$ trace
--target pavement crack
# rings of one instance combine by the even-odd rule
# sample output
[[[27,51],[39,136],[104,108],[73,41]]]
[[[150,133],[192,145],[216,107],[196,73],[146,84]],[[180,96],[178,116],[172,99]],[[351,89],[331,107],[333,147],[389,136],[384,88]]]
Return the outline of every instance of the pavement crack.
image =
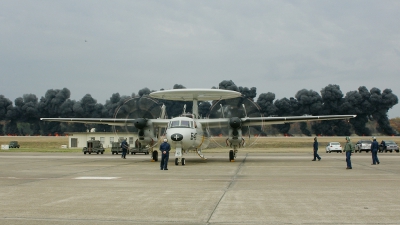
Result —
[[[236,170],[233,175],[229,183],[225,189],[223,193],[213,209],[208,219],[207,220],[207,224],[210,224],[210,221],[214,214],[216,210],[220,204],[226,193],[231,189],[232,185],[236,182],[237,176],[239,172],[244,164],[247,158],[248,154],[247,152],[241,163],[237,166]]]

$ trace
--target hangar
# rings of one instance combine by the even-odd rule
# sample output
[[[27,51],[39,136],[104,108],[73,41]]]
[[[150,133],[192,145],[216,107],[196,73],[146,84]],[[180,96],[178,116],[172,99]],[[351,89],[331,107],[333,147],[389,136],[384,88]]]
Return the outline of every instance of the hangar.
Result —
[[[136,133],[120,132],[116,133],[112,132],[69,132],[68,134],[67,132],[68,138],[68,147],[71,148],[81,148],[86,147],[87,141],[90,140],[98,140],[102,143],[104,148],[109,148],[112,146],[112,142],[117,142],[118,140],[125,139],[126,137],[128,144],[132,145],[137,138],[137,134]]]

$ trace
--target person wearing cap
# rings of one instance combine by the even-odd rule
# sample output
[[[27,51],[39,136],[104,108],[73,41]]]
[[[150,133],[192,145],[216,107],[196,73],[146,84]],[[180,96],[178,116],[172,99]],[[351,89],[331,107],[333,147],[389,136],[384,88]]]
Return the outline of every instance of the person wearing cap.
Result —
[[[321,158],[318,154],[317,151],[318,153],[318,147],[317,136],[316,138],[315,136],[313,145],[314,159],[311,161],[316,161],[316,159],[317,157],[319,162],[321,160]]]
[[[379,145],[377,141],[376,142],[376,137],[373,137],[373,141],[371,145],[372,160],[372,164],[371,165],[381,164],[380,163],[380,162],[378,158],[377,154],[379,147]]]
[[[354,151],[354,146],[351,141],[350,139],[351,138],[347,136],[346,138],[346,142],[345,146],[343,150],[346,154],[346,159],[347,165],[346,169],[352,169],[351,160],[351,156]],[[343,155],[343,152],[342,153]]]
[[[167,139],[164,139],[162,145],[161,143],[159,150],[160,148],[161,155],[160,170],[168,170],[168,163],[169,157],[170,145],[167,141]]]

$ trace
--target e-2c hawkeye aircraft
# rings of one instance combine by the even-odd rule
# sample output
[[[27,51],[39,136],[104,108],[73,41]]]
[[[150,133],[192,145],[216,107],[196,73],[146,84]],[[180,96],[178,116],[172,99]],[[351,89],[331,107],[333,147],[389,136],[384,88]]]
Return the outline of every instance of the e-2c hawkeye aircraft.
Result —
[[[169,119],[161,118],[152,119],[146,118],[66,118],[41,118],[42,121],[49,121],[74,123],[97,124],[105,124],[115,126],[135,126],[138,130],[138,140],[142,146],[155,146],[160,136],[156,131],[163,128],[166,128],[163,138],[167,139],[171,146],[175,151],[175,165],[185,165],[185,160],[182,156],[190,150],[195,150],[201,158],[206,159],[202,153],[203,149],[207,148],[209,135],[208,128],[220,128],[224,127],[229,130],[226,141],[227,145],[233,148],[229,152],[229,161],[234,161],[240,147],[243,147],[243,143],[242,128],[251,126],[255,126],[309,121],[347,119],[356,117],[356,115],[337,115],[315,116],[262,117],[244,117],[240,118],[234,116],[226,118],[200,118],[198,111],[198,102],[229,99],[241,97],[241,93],[234,91],[218,89],[173,89],[154,92],[148,95],[153,98],[176,101],[193,101],[193,106],[192,113],[186,113],[178,117]],[[158,161],[158,152],[151,149],[153,161]]]

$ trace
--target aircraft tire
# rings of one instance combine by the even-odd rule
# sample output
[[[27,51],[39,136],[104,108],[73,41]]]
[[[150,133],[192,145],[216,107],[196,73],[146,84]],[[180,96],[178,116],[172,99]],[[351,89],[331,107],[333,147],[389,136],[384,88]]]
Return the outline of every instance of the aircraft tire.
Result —
[[[183,167],[185,164],[185,158],[182,158],[182,163],[181,161]]]
[[[152,159],[155,161],[158,161],[158,151],[153,151],[152,155]]]
[[[178,158],[175,158],[175,165],[178,165]]]
[[[234,154],[233,150],[230,150],[229,153],[229,161],[233,161],[234,159]]]

